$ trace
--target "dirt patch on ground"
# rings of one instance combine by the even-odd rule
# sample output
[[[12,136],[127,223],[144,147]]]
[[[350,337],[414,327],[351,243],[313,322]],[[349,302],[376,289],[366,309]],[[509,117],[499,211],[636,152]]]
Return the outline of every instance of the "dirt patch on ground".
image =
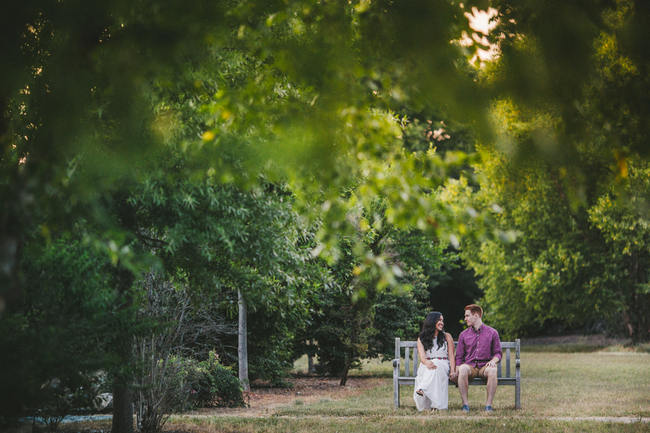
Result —
[[[249,407],[245,408],[206,408],[191,412],[188,416],[234,416],[244,413],[248,415],[258,414],[263,415],[280,406],[292,405],[299,401],[303,403],[311,403],[329,399],[340,399],[360,394],[366,390],[386,383],[390,379],[370,377],[349,378],[345,386],[339,386],[339,379],[323,377],[294,377],[287,381],[293,385],[287,388],[255,387],[247,395]]]

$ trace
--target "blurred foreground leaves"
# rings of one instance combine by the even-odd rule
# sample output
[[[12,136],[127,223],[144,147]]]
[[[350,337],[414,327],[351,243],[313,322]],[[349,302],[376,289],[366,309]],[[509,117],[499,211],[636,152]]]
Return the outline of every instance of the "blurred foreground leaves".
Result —
[[[0,265],[3,299],[19,296],[22,283],[16,264],[29,236],[72,230],[70,222],[80,218],[93,222],[96,240],[115,254],[117,263],[138,263],[137,251],[125,247],[133,240],[123,214],[108,209],[126,200],[131,185],[146,181],[170,152],[182,152],[187,162],[164,175],[203,183],[206,178],[252,189],[261,173],[272,182],[287,183],[297,198],[297,209],[323,222],[316,253],[336,259],[336,237],[364,228],[370,217],[362,214],[377,198],[387,199],[386,220],[399,227],[413,226],[459,245],[461,237],[511,239],[510,227],[494,230],[493,203],[457,210],[458,204],[439,200],[436,189],[472,165],[473,142],[496,147],[517,165],[536,158],[546,161],[563,174],[573,210],[587,203],[591,190],[628,176],[628,160],[647,157],[648,95],[647,3],[640,1],[496,2],[412,1],[293,1],[241,2],[234,0],[193,2],[111,1],[100,3],[34,0],[7,5],[1,19],[3,66],[0,89],[1,194]],[[461,34],[476,34],[464,14],[475,6],[484,9],[491,4],[497,9],[498,25],[488,36],[499,48],[501,56],[479,69],[468,62],[481,44],[460,45]],[[419,138],[424,145],[412,146],[413,131],[426,122],[451,126]],[[444,138],[467,133],[468,147],[444,148]],[[520,123],[530,130],[522,140],[515,130]],[[478,184],[470,171],[466,177],[474,187]],[[118,188],[127,194],[114,198]]]

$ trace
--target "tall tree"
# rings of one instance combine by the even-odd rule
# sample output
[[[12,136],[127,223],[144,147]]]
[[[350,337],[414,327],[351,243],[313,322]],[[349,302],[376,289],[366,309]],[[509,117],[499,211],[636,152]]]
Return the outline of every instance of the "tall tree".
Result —
[[[502,91],[492,110],[495,121],[495,139],[481,144],[480,187],[473,205],[478,208],[492,208],[501,227],[519,231],[520,235],[515,244],[468,242],[464,252],[482,279],[486,301],[492,308],[493,317],[509,332],[537,332],[550,322],[563,327],[574,327],[608,319],[628,323],[634,340],[649,338],[642,322],[631,323],[635,308],[648,300],[642,288],[644,271],[639,274],[608,246],[612,241],[603,204],[612,196],[612,217],[624,221],[637,215],[633,209],[648,209],[645,200],[634,199],[644,192],[644,168],[647,155],[645,124],[648,116],[647,105],[639,96],[647,91],[649,82],[645,78],[649,63],[642,39],[635,39],[640,25],[648,20],[647,5],[632,1],[596,3],[578,9],[573,2],[563,3],[552,17],[561,32],[550,32],[539,5],[529,2],[499,2],[499,23],[495,35],[501,37],[501,57],[482,74],[487,82],[496,83]],[[468,205],[462,190],[467,188],[456,182],[449,185],[447,200]],[[510,84],[530,81],[538,76],[535,86],[523,87]],[[637,205],[631,209],[625,205],[625,195]],[[644,161],[638,167],[632,168],[634,160]],[[617,274],[622,284],[611,284]],[[525,61],[536,67],[523,69]],[[562,23],[571,14],[572,24]],[[627,180],[633,170],[635,181]],[[639,213],[640,228],[645,218]],[[635,276],[621,277],[626,271]],[[568,71],[567,64],[577,66]]]
[[[23,416],[62,417],[74,410],[89,404],[95,396],[97,384],[92,382],[97,370],[112,371],[121,369],[122,365],[114,355],[114,342],[122,337],[120,329],[134,327],[130,312],[118,307],[122,296],[114,290],[114,276],[109,256],[83,242],[83,225],[78,225],[78,235],[52,239],[49,245],[44,242],[30,242],[21,264],[21,273],[29,276],[20,302],[9,306],[0,324],[0,346],[5,354],[0,362],[2,366],[0,397],[3,417]]]
[[[650,341],[650,324],[647,314],[650,304],[650,255],[648,247],[650,243],[650,226],[647,215],[650,208],[650,169],[647,163],[634,162],[630,164],[628,177],[619,184],[612,185],[596,202],[589,210],[589,221],[600,233],[604,242],[603,253],[598,256],[601,272],[593,278],[593,286],[600,285],[612,288],[616,294],[614,307],[620,314],[627,335],[635,342]]]

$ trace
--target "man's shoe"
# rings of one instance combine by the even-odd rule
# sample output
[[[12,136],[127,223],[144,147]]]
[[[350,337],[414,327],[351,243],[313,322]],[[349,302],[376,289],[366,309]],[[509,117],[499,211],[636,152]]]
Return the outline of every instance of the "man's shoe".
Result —
[[[470,411],[470,409],[468,405],[463,405],[461,410],[466,413],[469,413]]]
[[[485,412],[488,413],[493,413],[493,409],[492,406],[489,405],[485,407]]]

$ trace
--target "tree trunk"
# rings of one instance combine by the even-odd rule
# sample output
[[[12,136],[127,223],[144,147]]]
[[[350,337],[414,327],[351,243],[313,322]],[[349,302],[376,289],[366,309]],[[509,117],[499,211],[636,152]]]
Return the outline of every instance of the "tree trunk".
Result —
[[[624,311],[623,318],[625,326],[634,345],[646,342],[650,340],[650,323],[647,312],[650,307],[650,296],[643,292],[639,292],[639,287],[643,287],[647,282],[647,272],[645,266],[640,265],[641,259],[639,259],[638,254],[634,253],[631,258],[631,262],[629,268],[629,273],[631,277],[631,292],[628,302],[628,308]]]
[[[133,419],[132,396],[130,388],[128,385],[120,384],[115,384],[113,388],[113,404],[112,433],[134,433]]]
[[[248,373],[248,363],[247,340],[247,319],[246,304],[240,288],[238,291],[239,320],[238,335],[238,355],[239,377],[242,387],[245,392],[250,392],[250,387]]]
[[[316,345],[315,345],[313,340],[309,340],[308,343],[307,353],[308,359],[308,364],[307,373],[310,374],[315,374],[315,367],[313,359],[315,355],[316,351]]]
[[[351,363],[349,357],[347,357],[345,361],[344,367],[339,385],[341,386],[345,386],[347,381],[349,371]]]
[[[2,198],[13,205],[4,206],[0,212],[0,270],[0,288],[0,316],[4,309],[20,300],[23,296],[21,283],[19,262],[22,255],[24,241],[23,232],[25,227],[30,224],[25,219],[25,210],[23,206],[28,195],[25,185],[27,181],[24,176],[20,175],[16,170],[12,169],[7,178],[16,186]],[[0,115],[0,132],[5,132],[5,116]],[[4,108],[4,104],[0,104]]]
[[[627,310],[623,310],[623,321],[624,325],[629,337],[632,338],[634,337],[634,328],[631,321],[630,316]]]
[[[133,409],[131,388],[132,384],[131,372],[132,360],[132,335],[128,332],[121,335],[116,335],[115,348],[116,353],[120,360],[121,365],[115,375],[113,389],[113,412],[111,433],[134,433],[133,416]],[[130,294],[130,290],[134,280],[133,274],[118,263],[116,271],[117,288],[120,294],[119,303],[120,301],[119,310],[124,311],[131,307],[133,300]]]

